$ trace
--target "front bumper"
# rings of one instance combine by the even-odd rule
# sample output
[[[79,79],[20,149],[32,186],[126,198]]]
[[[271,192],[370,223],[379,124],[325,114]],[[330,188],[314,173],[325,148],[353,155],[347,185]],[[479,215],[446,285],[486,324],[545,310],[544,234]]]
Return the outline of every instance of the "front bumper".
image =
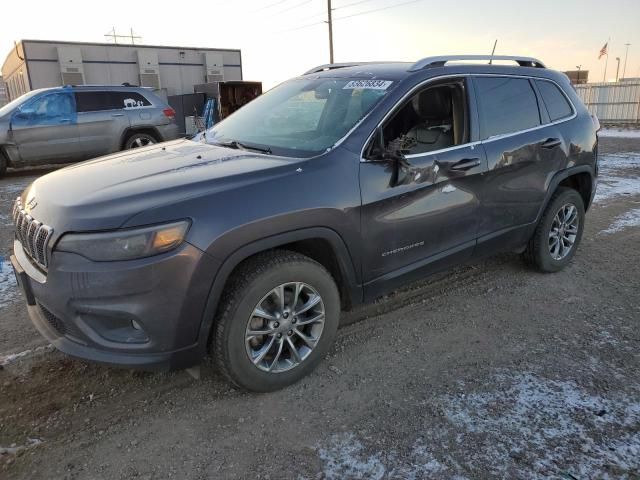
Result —
[[[184,368],[197,364],[204,354],[203,343],[199,336],[204,309],[218,263],[209,256],[187,243],[172,252],[144,259],[119,262],[94,262],[78,255],[62,252],[53,252],[47,276],[36,270],[24,254],[21,244],[16,240],[11,258],[20,286],[25,294],[29,316],[40,333],[59,350],[75,357],[112,365],[153,370],[166,370]]]

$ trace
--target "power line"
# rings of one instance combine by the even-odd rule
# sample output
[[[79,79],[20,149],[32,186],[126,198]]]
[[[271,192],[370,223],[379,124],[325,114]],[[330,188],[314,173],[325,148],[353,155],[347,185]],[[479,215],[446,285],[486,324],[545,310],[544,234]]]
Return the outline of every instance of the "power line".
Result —
[[[263,6],[253,11],[259,11],[267,9],[281,4],[289,0],[280,0],[273,3],[267,5],[263,5]]]
[[[340,17],[334,19],[334,21],[345,19],[358,16],[376,12],[389,9],[398,7],[423,1],[425,0],[411,0],[401,3],[397,4],[361,12]]]
[[[316,18],[317,17],[322,16],[326,18],[327,14],[326,10],[321,12],[318,12],[312,15],[311,15],[297,19],[298,22],[303,21],[310,19]]]
[[[317,25],[325,24],[327,22],[325,21],[319,21],[313,23],[302,25],[297,27],[280,30],[273,32],[273,34],[277,34],[294,31],[310,27]]]
[[[357,5],[362,3],[366,3],[374,0],[360,0],[355,2],[354,2],[343,5],[333,8],[333,10],[336,10],[345,8]]]
[[[300,3],[278,11],[273,13],[271,16],[279,15],[280,14],[298,8],[311,2],[313,0],[305,0]]]

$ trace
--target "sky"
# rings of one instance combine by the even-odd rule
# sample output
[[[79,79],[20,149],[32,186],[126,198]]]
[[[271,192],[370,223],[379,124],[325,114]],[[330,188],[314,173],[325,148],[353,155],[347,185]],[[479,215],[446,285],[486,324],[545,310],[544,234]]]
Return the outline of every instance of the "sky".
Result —
[[[605,58],[598,60],[598,52],[609,41],[607,80],[616,79],[616,57],[620,57],[620,77],[624,68],[625,43],[630,43],[626,72],[626,77],[640,77],[640,0],[448,0],[333,0],[334,34],[334,62],[386,60],[415,61],[425,56],[449,54],[489,54],[497,38],[496,54],[534,56],[557,70],[575,70],[577,65],[590,72],[589,81],[603,81]],[[105,34],[114,28],[119,33],[128,33],[131,27],[144,44],[218,48],[240,48],[242,52],[244,79],[262,81],[267,88],[318,65],[329,62],[328,31],[326,23],[327,0],[247,0],[191,2],[184,4],[163,1],[113,0],[105,2],[66,0],[63,5],[49,0],[32,0],[26,4],[14,1],[4,2],[0,11],[0,66],[16,40],[35,39],[106,42]]]

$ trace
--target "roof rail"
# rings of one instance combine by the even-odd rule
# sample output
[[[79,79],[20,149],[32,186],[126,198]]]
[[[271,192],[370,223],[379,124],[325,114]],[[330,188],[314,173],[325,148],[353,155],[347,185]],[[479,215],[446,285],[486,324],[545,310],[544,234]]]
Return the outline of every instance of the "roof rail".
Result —
[[[371,64],[382,63],[380,62],[350,62],[346,63],[338,63],[326,64],[320,65],[309,70],[302,75],[306,75],[314,73],[342,68],[357,66]]]
[[[495,60],[515,61],[519,66],[541,68],[546,68],[544,64],[536,58],[520,56],[488,55],[449,55],[447,56],[435,56],[423,58],[412,65],[409,69],[410,72],[417,71],[425,68],[445,66],[446,63],[454,61],[466,61],[464,60],[479,61],[485,60],[490,64]]]

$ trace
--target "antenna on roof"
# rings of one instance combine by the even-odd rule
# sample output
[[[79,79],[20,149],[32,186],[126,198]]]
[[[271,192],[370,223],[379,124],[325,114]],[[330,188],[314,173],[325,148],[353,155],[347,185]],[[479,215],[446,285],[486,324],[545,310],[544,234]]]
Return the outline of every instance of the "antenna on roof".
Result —
[[[492,63],[493,57],[495,53],[496,48],[498,39],[496,39],[494,43],[494,44],[490,57],[489,62],[490,66]]]

